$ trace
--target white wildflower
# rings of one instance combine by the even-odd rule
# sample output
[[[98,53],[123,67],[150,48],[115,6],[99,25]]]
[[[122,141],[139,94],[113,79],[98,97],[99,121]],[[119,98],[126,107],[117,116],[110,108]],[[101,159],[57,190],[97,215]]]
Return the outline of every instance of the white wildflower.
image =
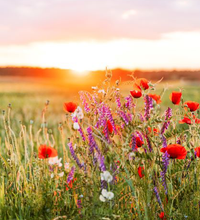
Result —
[[[62,165],[61,161],[62,159],[63,158],[58,159],[58,156],[54,157],[49,158],[49,164],[52,165],[58,165],[60,168]]]
[[[63,177],[64,176],[64,172],[62,172],[58,174],[59,177]]]
[[[100,89],[102,90],[98,90],[98,94],[99,93],[105,94],[106,93],[104,89]]]
[[[101,200],[99,201],[105,202],[106,200],[101,194],[99,198]]]
[[[78,106],[75,111],[76,112],[72,113],[72,118],[76,118],[76,116],[79,120],[84,118],[83,110],[82,109],[80,106]]]
[[[103,181],[104,180],[109,183],[113,180],[113,176],[111,175],[109,171],[103,171],[105,172],[101,173],[101,180]]]
[[[64,166],[65,169],[68,170],[70,168],[69,163],[65,163]]]
[[[74,122],[73,125],[73,129],[77,130],[81,128],[80,127],[78,123],[76,122]]]
[[[112,200],[114,197],[114,193],[110,191],[108,191],[105,189],[103,189],[99,198],[102,202],[105,202],[107,200]]]

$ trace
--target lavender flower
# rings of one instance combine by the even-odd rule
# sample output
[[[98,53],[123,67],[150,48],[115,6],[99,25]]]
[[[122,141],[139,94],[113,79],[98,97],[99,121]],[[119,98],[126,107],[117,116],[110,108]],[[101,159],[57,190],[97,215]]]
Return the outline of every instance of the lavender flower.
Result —
[[[126,114],[126,113],[120,110],[119,109],[118,113],[125,123],[127,126],[129,123],[129,119]]]
[[[100,104],[102,105],[98,106],[97,110],[98,112],[98,116],[99,114],[98,120],[95,126],[97,128],[101,127],[99,126],[104,126],[106,121],[106,106],[104,104]]]
[[[98,153],[99,155],[101,153],[99,148],[92,134],[92,130],[91,127],[88,127],[87,129],[89,142],[90,149],[89,147],[90,153],[93,153],[94,151],[95,148]]]
[[[79,92],[80,98],[81,100],[85,110],[87,113],[90,112],[89,104],[88,103],[86,99],[85,95],[83,91],[81,91]]]
[[[146,135],[145,137],[147,141],[147,145],[150,152],[152,151],[152,148],[151,143],[148,136]]]
[[[77,156],[78,155],[76,155],[71,142],[68,144],[70,152],[73,158],[76,162],[80,169],[81,168],[85,165],[83,164],[81,164]]]
[[[166,181],[166,176],[167,170],[169,163],[169,157],[170,159],[169,155],[170,156],[167,152],[167,150],[162,156],[163,168],[161,174],[162,183],[164,187],[165,191],[165,195],[166,194],[168,193]]]
[[[67,183],[69,184],[70,181],[73,180],[74,176],[75,168],[75,166],[73,166],[70,171],[67,178]]]
[[[138,114],[141,121],[142,122],[146,121],[145,120],[142,114],[140,113]]]
[[[156,196],[158,202],[163,212],[163,208],[161,200],[157,187],[153,187],[155,188],[153,189]]]
[[[132,110],[133,107],[135,107],[135,103],[134,105],[133,100],[130,94],[129,96],[125,97],[126,103],[125,101],[125,106],[128,110]]]
[[[103,156],[99,154],[98,157],[100,170],[103,172],[103,171],[107,171],[106,170],[105,161],[104,163],[105,159],[104,156]]]
[[[77,205],[78,209],[81,209],[82,207],[81,199],[77,199]]]
[[[81,136],[83,141],[86,141],[86,139],[82,129],[79,123],[79,127],[80,127],[78,130],[80,134],[80,136]]]
[[[145,105],[145,111],[144,116],[147,121],[150,117],[150,111],[153,107],[153,99],[147,95],[144,97]]]
[[[161,134],[161,138],[163,145],[163,147],[166,148],[167,147],[167,143],[166,138],[162,135]]]
[[[120,109],[122,105],[121,104],[120,95],[119,97],[119,92],[117,91],[114,93],[116,94],[115,97],[116,103],[118,108]]]
[[[136,138],[134,134],[132,134],[132,139],[131,144],[133,152],[134,151],[136,147]]]
[[[166,131],[170,123],[170,119],[172,116],[172,109],[168,107],[168,108],[165,113],[165,121],[161,129],[161,133],[162,135],[165,131],[165,129]]]

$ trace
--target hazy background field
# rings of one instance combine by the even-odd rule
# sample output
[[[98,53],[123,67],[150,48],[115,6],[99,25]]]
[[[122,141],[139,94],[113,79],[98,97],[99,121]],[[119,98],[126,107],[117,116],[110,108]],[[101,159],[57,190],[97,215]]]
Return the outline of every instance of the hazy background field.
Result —
[[[59,78],[39,77],[40,78],[31,76],[27,77],[21,76],[0,76],[0,98],[1,102],[0,107],[1,111],[7,108],[8,104],[12,104],[12,116],[16,121],[21,121],[25,124],[29,123],[30,120],[34,120],[37,123],[41,121],[41,112],[47,99],[50,103],[48,114],[48,124],[57,124],[65,119],[65,113],[63,109],[63,103],[67,101],[72,101],[79,102],[79,96],[78,91],[85,90],[92,92],[91,86],[100,86],[105,78],[105,71],[100,73],[101,78],[95,78],[95,81],[88,76],[71,75],[71,79],[67,74],[65,79],[64,75],[60,80]],[[173,90],[177,91],[182,88],[184,101],[192,100],[200,102],[200,87],[198,81],[191,81],[180,78],[180,80],[167,80],[163,79],[157,86],[157,91],[151,91],[151,93],[161,94],[162,90],[165,88],[166,90],[162,98],[162,109],[168,106],[173,107],[169,99],[169,95]],[[131,82],[126,80],[132,80],[127,73],[122,72],[115,76],[114,75],[113,85],[116,79],[124,78],[119,86],[124,95],[128,95],[132,87]],[[141,99],[136,101],[140,103],[138,106],[142,105]],[[154,84],[157,80],[153,79],[152,81]],[[151,78],[147,75],[149,79]]]

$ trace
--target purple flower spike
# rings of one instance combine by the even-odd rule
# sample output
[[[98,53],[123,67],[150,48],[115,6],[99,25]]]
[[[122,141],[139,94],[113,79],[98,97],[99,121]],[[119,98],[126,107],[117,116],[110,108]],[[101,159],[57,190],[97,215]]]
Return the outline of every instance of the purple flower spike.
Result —
[[[168,108],[165,113],[165,121],[161,129],[161,134],[164,134],[165,130],[167,130],[167,128],[168,128],[170,123],[170,119],[172,116],[172,109],[170,108]]]
[[[164,187],[165,191],[165,195],[166,194],[168,193],[166,181],[166,177],[167,169],[169,164],[170,156],[167,152],[167,150],[162,156],[163,168],[161,174],[162,183]]]
[[[153,107],[153,99],[147,95],[144,97],[145,105],[145,111],[144,116],[147,121],[150,117],[150,112]]]
[[[69,148],[69,149],[73,158],[76,162],[79,167],[80,168],[84,167],[84,164],[81,164],[77,156],[78,155],[76,155],[71,142],[68,144]]]
[[[133,100],[130,94],[129,96],[125,97],[126,103],[125,101],[125,106],[129,111],[133,109],[132,108],[136,107],[135,106],[134,102],[133,104]]]
[[[121,103],[120,96],[118,91],[115,92],[115,97],[116,103],[118,108],[120,109],[122,105]]]
[[[151,143],[148,136],[146,134],[145,138],[146,136],[147,144],[148,148],[151,153],[152,149]]]
[[[155,188],[153,189],[156,196],[158,202],[162,210],[163,210],[163,208],[161,200],[157,187],[153,187]]]
[[[126,114],[126,113],[120,110],[119,109],[118,113],[125,123],[127,126],[129,123],[129,119]]]
[[[75,168],[75,166],[73,166],[70,171],[67,178],[67,183],[69,184],[70,181],[73,180],[74,176]]]
[[[87,129],[89,142],[90,149],[89,147],[90,153],[93,153],[94,151],[95,148],[98,153],[99,155],[101,153],[99,148],[92,134],[92,130],[91,127],[88,127]]]

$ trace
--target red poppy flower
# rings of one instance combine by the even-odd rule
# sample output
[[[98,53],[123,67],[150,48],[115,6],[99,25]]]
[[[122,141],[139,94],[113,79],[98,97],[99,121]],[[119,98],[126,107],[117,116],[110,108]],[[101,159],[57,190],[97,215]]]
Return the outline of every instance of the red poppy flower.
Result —
[[[107,125],[109,133],[112,133],[113,132],[113,128],[111,123],[108,119],[107,121]]]
[[[159,218],[165,220],[164,213],[165,212],[161,212],[159,215]]]
[[[195,121],[196,124],[200,124],[200,119],[198,118],[196,118]]]
[[[179,121],[179,124],[184,124],[185,123],[190,125],[191,123],[192,125],[191,119],[187,117],[184,117],[183,119]]]
[[[187,153],[186,149],[182,146],[178,144],[172,144],[170,145],[169,145],[165,148],[161,148],[161,152],[165,153],[167,150],[167,152],[170,156],[170,158],[177,159],[185,159],[187,154]]]
[[[56,149],[53,148],[49,146],[44,145],[40,145],[39,149],[38,150],[38,156],[40,159],[44,159],[52,157],[56,157],[58,155]]]
[[[195,153],[197,157],[200,157],[200,146],[195,148]]]
[[[139,137],[136,137],[136,143],[137,147],[141,147],[144,143]]]
[[[158,128],[153,128],[153,134],[156,136],[158,136],[159,132],[160,132]],[[146,128],[148,129],[148,134],[152,133],[151,132],[151,127]]]
[[[130,91],[131,95],[135,98],[139,98],[143,95],[142,94],[141,90],[132,90],[134,91]]]
[[[64,103],[64,110],[68,112],[72,113],[76,110],[77,106],[75,103],[71,102],[66,102],[68,103]]]
[[[155,136],[158,136],[159,131],[160,132],[158,128],[154,128],[153,131]]]
[[[73,183],[78,179],[76,178],[72,179],[68,184],[66,182],[66,191],[70,190],[68,189],[71,188],[73,187]]]
[[[182,93],[180,92],[173,91],[170,95],[170,99],[174,105],[179,105],[179,104],[181,100]]]
[[[139,86],[139,87],[145,89],[143,90],[147,90],[149,87],[148,83],[149,85],[149,83],[147,79],[143,78],[140,78],[136,80],[135,84]]]
[[[199,107],[199,103],[191,101],[188,101],[183,104],[185,105],[189,108],[191,112],[196,111]]]
[[[159,95],[153,94],[148,94],[148,96],[155,100],[157,104],[161,103],[162,101],[161,102],[161,97]]]
[[[144,176],[144,167],[140,167],[142,166],[138,167],[138,174],[140,178],[143,178]]]

